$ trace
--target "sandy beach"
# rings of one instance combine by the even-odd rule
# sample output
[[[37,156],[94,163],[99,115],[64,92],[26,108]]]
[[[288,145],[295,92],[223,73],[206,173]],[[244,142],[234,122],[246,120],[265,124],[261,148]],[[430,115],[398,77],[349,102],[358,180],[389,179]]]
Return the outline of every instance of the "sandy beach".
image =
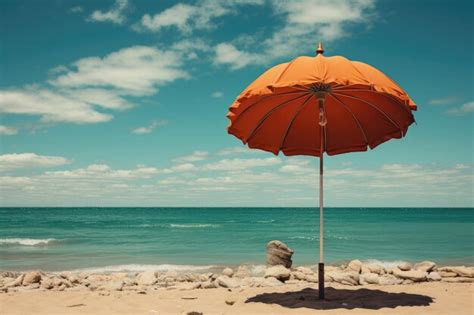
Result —
[[[131,292],[70,292],[36,291],[0,294],[0,313],[5,314],[184,314],[188,312],[199,312],[203,314],[382,314],[473,314],[473,283],[452,283],[438,282],[407,285],[381,286],[371,285],[360,287],[350,287],[332,283],[327,290],[327,300],[322,302],[317,299],[316,285],[300,284],[266,288],[256,288],[234,289],[218,288],[206,290],[174,290],[160,289],[142,294]],[[232,306],[225,302],[235,302]]]
[[[236,269],[226,268],[214,273],[189,273],[172,271],[160,272],[151,270],[142,272],[88,273],[31,271],[27,272],[2,272],[0,276],[0,313],[5,314],[186,314],[190,315],[209,314],[315,314],[321,311],[337,314],[365,314],[369,313],[398,314],[473,314],[473,299],[474,267],[450,266],[438,267],[434,262],[424,261],[414,265],[405,262],[391,268],[381,265],[353,260],[346,265],[328,266],[325,274],[326,288],[326,300],[319,300],[317,288],[318,274],[314,268],[303,266],[287,268],[282,265],[269,266],[259,274],[252,273],[248,266],[242,265]]]

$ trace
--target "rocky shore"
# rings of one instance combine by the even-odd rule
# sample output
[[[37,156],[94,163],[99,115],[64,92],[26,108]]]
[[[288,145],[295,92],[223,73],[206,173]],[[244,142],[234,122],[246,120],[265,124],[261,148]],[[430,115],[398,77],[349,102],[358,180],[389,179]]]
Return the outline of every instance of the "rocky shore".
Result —
[[[184,290],[222,288],[274,287],[286,284],[309,284],[318,282],[318,275],[315,269],[304,266],[293,268],[288,268],[283,265],[268,266],[263,274],[256,275],[251,273],[250,269],[244,265],[235,269],[225,268],[219,273],[178,273],[174,271],[161,272],[149,271],[138,273],[113,273],[107,274],[62,272],[56,273],[38,271],[20,272],[0,272],[0,293],[36,290],[45,291],[97,291],[105,295],[113,291],[130,291],[139,294],[145,294],[149,291],[160,289],[175,290]],[[348,286],[375,285],[408,285],[420,282],[437,282],[469,283],[474,282],[474,267],[458,266],[437,266],[435,262],[425,261],[412,265],[408,263],[401,263],[392,268],[387,268],[380,264],[374,263],[364,263],[359,260],[354,260],[346,265],[326,267],[325,278],[326,283],[336,283]]]

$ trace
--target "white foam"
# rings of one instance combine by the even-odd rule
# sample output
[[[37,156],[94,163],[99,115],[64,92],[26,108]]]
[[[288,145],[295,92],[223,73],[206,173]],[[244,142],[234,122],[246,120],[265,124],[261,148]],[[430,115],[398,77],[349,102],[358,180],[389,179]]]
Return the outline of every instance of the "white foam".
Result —
[[[218,266],[212,265],[184,265],[162,264],[158,265],[148,264],[127,264],[125,265],[115,265],[100,267],[93,267],[71,270],[68,271],[73,272],[99,273],[124,272],[131,272],[154,271],[198,271],[209,270]]]
[[[0,239],[0,244],[15,244],[27,246],[44,245],[46,245],[56,239],[51,238],[49,239],[40,239],[20,238],[7,238],[5,239]]]
[[[272,219],[268,220],[263,220],[255,221],[258,223],[272,223],[276,221]]]
[[[170,227],[175,228],[202,228],[211,227],[213,228],[218,227],[221,225],[213,224],[170,224]]]

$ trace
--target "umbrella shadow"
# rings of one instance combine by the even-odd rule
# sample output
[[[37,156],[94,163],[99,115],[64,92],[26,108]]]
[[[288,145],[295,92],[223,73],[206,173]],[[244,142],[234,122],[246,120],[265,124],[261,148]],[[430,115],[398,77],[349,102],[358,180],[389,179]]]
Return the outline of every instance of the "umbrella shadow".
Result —
[[[417,294],[401,293],[392,293],[379,290],[375,290],[363,288],[355,290],[341,289],[336,289],[328,286],[325,291],[326,300],[319,300],[318,295],[318,290],[307,288],[300,291],[279,293],[267,293],[261,294],[248,298],[245,303],[253,302],[271,304],[276,304],[290,308],[307,308],[320,310],[341,309],[353,309],[358,308],[376,310],[383,308],[393,308],[401,306],[428,306],[434,301],[431,297]]]

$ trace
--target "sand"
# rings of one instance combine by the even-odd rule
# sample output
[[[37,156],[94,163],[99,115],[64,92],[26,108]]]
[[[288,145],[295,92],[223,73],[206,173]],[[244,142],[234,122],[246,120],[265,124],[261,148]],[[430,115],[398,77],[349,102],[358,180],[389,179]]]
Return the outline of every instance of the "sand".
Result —
[[[169,290],[162,288],[142,294],[126,291],[101,292],[81,291],[45,291],[35,290],[0,294],[0,314],[171,314],[180,314],[193,311],[209,314],[302,314],[444,314],[474,314],[473,301],[473,283],[426,282],[412,285],[394,285],[390,286],[370,285],[350,287],[333,283],[327,287],[327,301],[317,300],[317,292],[314,285],[304,284],[285,285],[277,287],[234,289],[219,288],[202,290]],[[228,305],[226,301],[235,301],[234,305]]]

